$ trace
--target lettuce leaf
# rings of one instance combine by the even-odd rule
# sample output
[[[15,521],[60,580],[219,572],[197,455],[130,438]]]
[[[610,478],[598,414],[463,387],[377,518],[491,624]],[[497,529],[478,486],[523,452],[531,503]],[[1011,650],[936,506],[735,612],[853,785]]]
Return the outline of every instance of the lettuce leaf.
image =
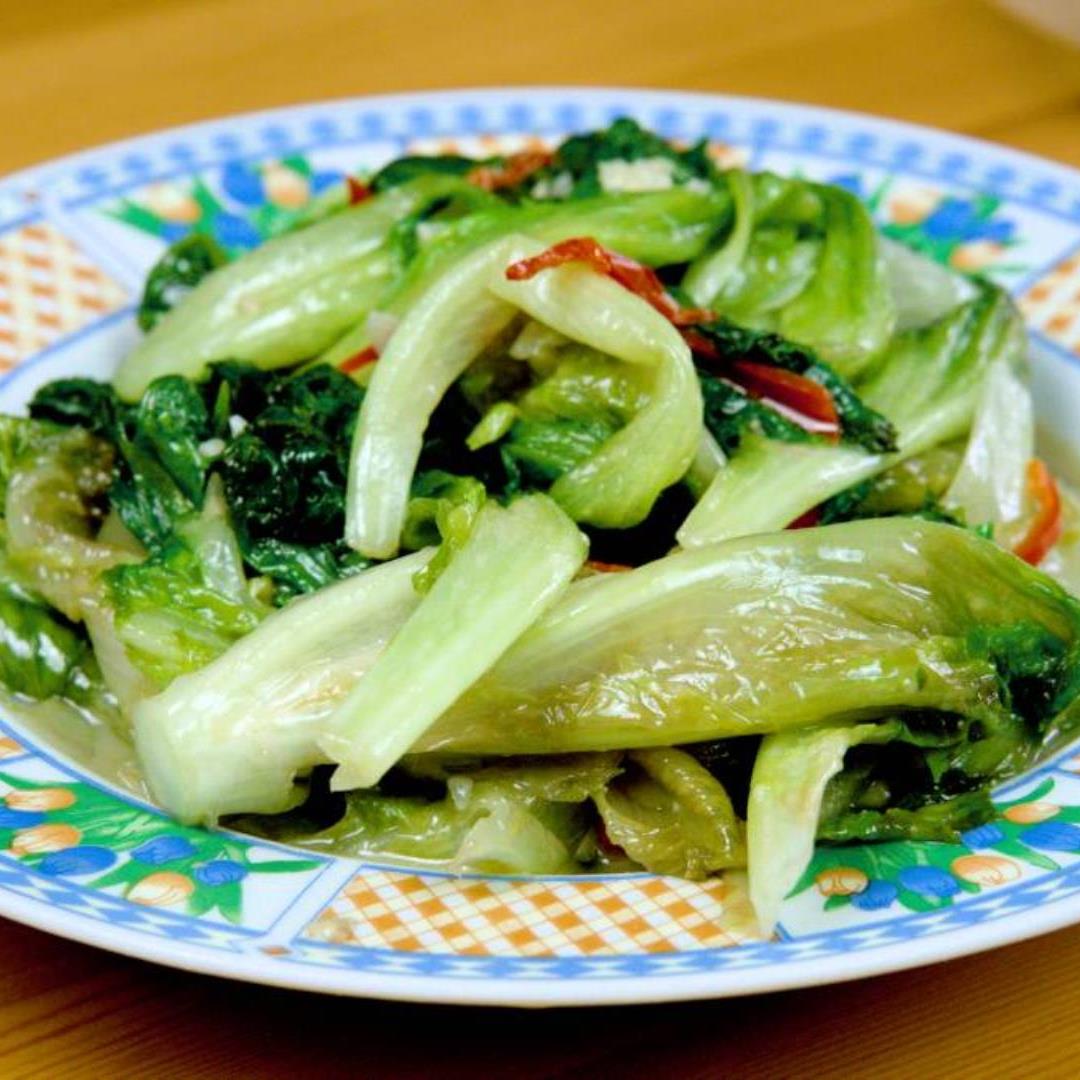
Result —
[[[333,824],[314,829],[304,810],[276,819],[242,819],[236,824],[248,831],[304,847],[357,857],[387,856],[459,872],[490,873],[563,873],[580,871],[596,847],[589,843],[594,823],[587,801],[599,792],[620,769],[618,754],[560,756],[451,770],[433,793],[403,790],[360,790],[347,793],[343,813]],[[403,783],[398,788],[415,788],[419,785]]]
[[[412,578],[435,553],[429,549],[363,571],[296,600],[270,615],[208,665],[176,679],[161,693],[138,704],[134,711],[134,733],[139,756],[155,799],[181,822],[213,824],[221,815],[240,812],[277,813],[292,807],[304,796],[294,784],[295,778],[326,759],[317,742],[328,717],[421,601]]]
[[[1001,291],[989,286],[974,300],[927,327],[899,333],[870,376],[856,388],[863,403],[888,417],[898,433],[896,452],[871,453],[852,447],[776,441],[757,435],[746,436],[737,453],[720,472],[679,531],[679,541],[688,548],[754,532],[782,528],[827,499],[916,454],[964,435],[970,426],[992,365],[1015,362],[1025,348],[1023,325],[1010,299]]]
[[[254,599],[249,589],[242,559],[219,483],[211,483],[201,513],[178,524],[177,534],[143,562],[114,567],[104,575],[105,598],[112,609],[113,629],[131,661],[156,688],[163,689],[179,676],[203,667],[225,651],[232,643],[253,630],[267,613],[267,608]]]
[[[750,898],[763,933],[771,934],[784,899],[800,879],[813,854],[822,804],[828,781],[842,770],[846,753],[861,742],[886,740],[895,733],[895,727],[887,724],[862,724],[843,726],[831,726],[773,733],[764,738],[754,764],[748,805],[747,831]]]
[[[746,853],[742,826],[722,785],[691,755],[674,747],[637,750],[628,754],[624,772],[593,795],[609,839],[620,846],[636,862],[653,872],[700,880],[720,870],[745,865]]]
[[[1026,682],[1050,699],[1068,697],[1076,671],[1080,605],[1049,579],[984,539],[952,526],[903,518],[889,518],[744,538],[673,555],[634,570],[582,580],[419,740],[415,750],[478,753],[538,753],[670,745],[894,714],[896,710],[928,709],[997,721],[1014,711],[1008,688]],[[1012,678],[1006,658],[1020,646],[1012,632],[1039,633],[1034,654],[1048,659],[1048,670]]]
[[[122,399],[136,401],[156,377],[169,374],[199,377],[214,360],[244,359],[265,368],[286,366],[317,355],[374,306],[397,272],[396,259],[383,245],[396,221],[469,185],[454,177],[422,177],[297,231],[274,238],[239,259],[210,271],[175,308],[164,314],[139,345],[124,359],[113,380]]]
[[[335,790],[374,785],[412,744],[555,600],[582,566],[588,546],[567,516],[545,495],[523,496],[504,509],[489,504],[479,511],[466,539],[374,666],[339,705],[319,740],[319,745],[340,767],[333,780]]]

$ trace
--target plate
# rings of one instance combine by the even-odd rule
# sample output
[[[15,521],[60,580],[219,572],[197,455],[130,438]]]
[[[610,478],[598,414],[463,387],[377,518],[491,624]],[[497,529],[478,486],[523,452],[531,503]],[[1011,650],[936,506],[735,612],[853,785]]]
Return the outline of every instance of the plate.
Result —
[[[574,878],[459,877],[300,852],[229,833],[184,828],[112,785],[13,719],[0,717],[0,913],[39,928],[141,958],[235,978],[328,992],[413,1000],[528,1005],[600,1004],[724,996],[824,983],[899,969],[986,949],[1080,921],[1080,754],[1069,750],[996,793],[998,817],[952,845],[903,843],[821,851],[783,912],[774,940],[758,940],[740,875],[701,884],[643,874]],[[1017,296],[1031,330],[1044,452],[1074,478],[1080,408],[1080,175],[1064,167],[969,139],[863,116],[756,100],[661,92],[556,88],[470,91],[359,99],[243,116],[137,138],[33,168],[0,182],[0,410],[19,410],[39,384],[63,374],[105,375],[137,337],[132,315],[146,270],[166,245],[198,225],[233,250],[243,250],[287,225],[308,199],[349,171],[366,169],[406,152],[514,150],[631,114],[670,138],[710,140],[717,160],[821,178],[853,189],[866,199],[885,232],[952,266],[993,276]]]

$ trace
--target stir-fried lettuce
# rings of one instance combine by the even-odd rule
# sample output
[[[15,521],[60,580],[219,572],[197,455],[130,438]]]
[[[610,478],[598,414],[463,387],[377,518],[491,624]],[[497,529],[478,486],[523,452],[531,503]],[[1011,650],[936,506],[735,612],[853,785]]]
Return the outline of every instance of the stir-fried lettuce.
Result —
[[[771,734],[764,739],[755,761],[747,814],[751,901],[763,930],[768,934],[778,919],[781,903],[798,881],[812,856],[827,783],[843,769],[845,755],[851,748],[863,742],[885,740],[893,733],[889,724],[860,724],[814,728]]]
[[[297,775],[325,759],[317,743],[329,716],[421,601],[412,579],[431,557],[430,549],[375,567],[298,599],[266,619],[207,666],[175,679],[163,692],[141,703],[135,710],[133,733],[154,798],[182,821],[214,823],[223,814],[247,812],[278,813],[303,798],[294,781]]]
[[[899,333],[866,381],[856,386],[863,402],[889,419],[897,431],[897,449],[890,453],[870,453],[849,447],[787,442],[755,433],[743,440],[738,453],[719,473],[678,534],[680,542],[689,547],[755,532],[782,528],[831,497],[910,456],[964,435],[969,429],[989,375],[996,364],[1015,365],[1024,349],[1023,327],[1011,300],[989,285],[977,297],[930,326]]]
[[[565,514],[547,496],[533,495],[516,500],[506,509],[486,505],[477,515],[468,536],[381,657],[330,718],[319,745],[340,766],[333,783],[340,788],[373,786],[449,706],[482,675],[561,593],[584,562],[587,543]]]
[[[607,838],[622,848],[631,859],[655,872],[700,880],[722,869],[746,865],[744,830],[721,783],[689,753],[673,748],[651,748],[629,752],[623,773],[594,796]]]
[[[836,720],[888,715],[900,708],[973,715],[994,724],[1007,706],[1000,679],[1009,653],[1029,631],[1048,667],[1038,681],[1050,698],[1068,693],[1080,620],[1079,603],[1044,577],[978,535],[947,525],[900,518],[889,518],[749,537],[673,555],[634,570],[580,581],[418,743],[416,749],[461,753],[534,753],[656,746],[796,728]]]
[[[197,233],[174,243],[149,273],[137,319],[145,335],[110,383],[67,377],[38,389],[26,418],[0,417],[0,680],[8,701],[130,773],[131,738],[154,798],[184,823],[228,824],[314,849],[483,873],[564,873],[637,869],[698,879],[748,865],[752,900],[767,933],[818,844],[952,840],[992,815],[991,788],[1073,735],[1080,716],[1080,600],[1080,503],[1036,455],[1022,322],[1006,294],[882,239],[853,193],[809,180],[719,167],[706,143],[678,147],[624,118],[603,130],[488,158],[408,156],[332,190],[284,223],[275,239],[238,258]],[[116,732],[104,757],[92,732]]]

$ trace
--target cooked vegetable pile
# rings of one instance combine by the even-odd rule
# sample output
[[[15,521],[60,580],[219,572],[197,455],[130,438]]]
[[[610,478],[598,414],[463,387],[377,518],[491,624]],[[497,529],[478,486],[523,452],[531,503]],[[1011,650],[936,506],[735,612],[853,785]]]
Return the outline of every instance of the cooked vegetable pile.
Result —
[[[224,823],[305,846],[477,871],[535,873],[637,868],[694,878],[748,865],[753,902],[766,929],[818,843],[955,838],[990,815],[989,789],[1071,734],[1080,718],[1080,562],[1075,504],[1035,455],[1023,326],[1008,296],[988,281],[962,278],[884,241],[853,194],[808,180],[717,168],[703,144],[683,150],[624,120],[555,149],[478,161],[457,157],[403,158],[323,199],[298,228],[233,261],[201,234],[179,241],[150,273],[138,322],[147,333],[109,383],[67,378],[39,388],[26,417],[0,418],[3,505],[0,676],[14,700],[64,703],[66,724],[104,724],[133,742],[152,795],[184,823]]]

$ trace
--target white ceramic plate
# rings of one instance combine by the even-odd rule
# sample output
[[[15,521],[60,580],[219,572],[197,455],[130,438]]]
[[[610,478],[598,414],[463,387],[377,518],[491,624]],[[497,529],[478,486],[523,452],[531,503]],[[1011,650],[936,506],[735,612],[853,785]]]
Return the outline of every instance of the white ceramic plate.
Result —
[[[58,934],[155,961],[250,980],[340,993],[432,1001],[541,1005],[647,1001],[740,994],[849,979],[975,952],[1080,921],[1080,758],[1066,753],[998,793],[999,819],[952,845],[899,844],[820,851],[800,891],[786,903],[776,940],[757,941],[740,879],[699,884],[644,874],[601,878],[462,878],[311,855],[233,835],[186,829],[112,787],[13,721],[0,721],[0,913]],[[1036,358],[1036,395],[1047,451],[1061,469],[1080,439],[1080,175],[1058,165],[965,138],[856,115],[747,99],[626,90],[518,89],[369,98],[232,118],[119,143],[29,170],[0,183],[0,411],[20,410],[37,385],[63,374],[105,375],[136,337],[132,314],[145,272],[165,244],[199,224],[234,249],[249,246],[284,222],[326,183],[410,150],[518,148],[534,138],[549,140],[630,114],[672,138],[710,138],[721,159],[842,182],[865,195],[886,232],[956,267],[988,273],[1015,292],[1029,321]]]

